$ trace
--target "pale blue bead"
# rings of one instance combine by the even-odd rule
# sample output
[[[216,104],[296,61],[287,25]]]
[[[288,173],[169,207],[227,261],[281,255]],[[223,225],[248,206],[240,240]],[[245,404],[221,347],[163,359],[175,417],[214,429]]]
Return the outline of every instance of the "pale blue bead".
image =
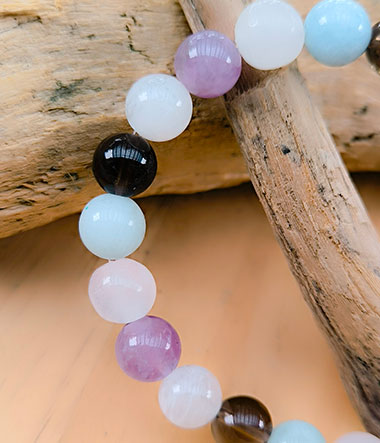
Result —
[[[308,14],[305,20],[305,44],[310,54],[321,63],[330,66],[342,66],[352,62],[360,56],[367,48],[370,41],[372,32],[369,18],[364,8],[358,3],[352,0],[323,0],[315,5]]]
[[[312,425],[304,421],[298,420],[290,420],[280,424],[274,428],[270,437],[267,443],[326,443],[326,441],[320,432]]]
[[[104,194],[94,198],[88,202],[81,214],[79,221],[79,231],[82,242],[93,254],[105,259],[119,259],[128,256],[139,247],[144,237],[146,225],[144,216],[138,205],[130,198],[109,194]]]

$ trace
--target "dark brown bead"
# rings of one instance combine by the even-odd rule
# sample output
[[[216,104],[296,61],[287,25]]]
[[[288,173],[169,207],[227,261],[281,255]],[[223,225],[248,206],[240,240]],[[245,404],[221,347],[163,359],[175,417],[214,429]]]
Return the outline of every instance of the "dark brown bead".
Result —
[[[103,140],[96,149],[94,154],[92,167],[95,178],[103,189],[108,192],[114,194],[127,197],[134,196],[146,190],[151,184],[156,174],[157,166],[157,162],[155,154],[151,146],[144,138],[133,134],[122,133],[110,136]]]
[[[380,22],[379,22],[373,26],[372,31],[372,37],[366,53],[369,61],[374,67],[380,75]]]
[[[272,422],[271,417],[266,407],[259,400],[245,396],[237,396],[225,400],[216,418],[212,421],[211,426],[212,433],[214,438],[217,443],[242,443],[251,442],[260,443],[267,442],[272,431]]]

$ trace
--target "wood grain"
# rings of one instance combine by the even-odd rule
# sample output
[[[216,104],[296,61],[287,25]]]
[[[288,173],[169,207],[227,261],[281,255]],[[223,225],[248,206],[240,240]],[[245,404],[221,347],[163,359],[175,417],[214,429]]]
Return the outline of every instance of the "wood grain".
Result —
[[[312,100],[294,61],[289,67],[269,72],[257,71],[245,65],[238,83],[225,97],[226,110],[246,161],[251,180],[305,299],[334,350],[344,384],[367,429],[380,437],[380,268],[380,244],[376,231],[337,151],[323,118]],[[236,17],[243,7],[243,2],[220,1],[217,6],[205,0],[180,0],[193,32],[210,27],[230,34]],[[219,12],[226,9],[231,12],[227,16]],[[192,19],[199,14],[201,20],[200,29],[198,18]]]
[[[88,200],[99,192],[90,171],[92,153],[98,142],[111,133],[130,130],[124,118],[124,96],[132,82],[145,74],[156,72],[173,73],[173,58],[177,47],[190,30],[176,0],[33,0],[14,1],[7,0],[0,3],[0,41],[1,61],[0,96],[2,107],[0,118],[0,191],[1,237],[37,226],[80,210]],[[352,170],[380,170],[380,138],[378,124],[380,108],[379,78],[369,67],[364,57],[347,67],[339,69],[326,68],[313,61],[305,52],[300,58],[301,69],[348,167]],[[180,137],[168,143],[155,144],[159,161],[158,177],[149,193],[186,193],[235,185],[249,179],[246,169],[220,100],[195,100],[194,117],[187,131]],[[362,0],[374,19],[378,19],[380,0]],[[303,16],[316,0],[292,0]]]
[[[333,356],[303,300],[259,203],[249,185],[242,187],[190,196],[162,196],[139,200],[147,218],[147,237],[134,256],[151,270],[157,282],[158,294],[152,313],[170,321],[180,334],[183,346],[180,364],[200,364],[210,369],[220,380],[224,396],[243,394],[256,396],[267,405],[276,424],[287,419],[304,419],[318,427],[330,443],[343,433],[361,429],[360,422],[348,400],[335,366]],[[114,355],[114,342],[121,326],[108,323],[97,316],[87,298],[87,284],[92,271],[103,262],[84,249],[77,234],[77,215],[0,241],[0,412],[1,440],[7,443],[178,443],[212,443],[209,427],[194,431],[178,429],[166,421],[160,412],[157,399],[158,384],[138,383],[126,377],[118,367]],[[378,174],[371,179],[361,176],[359,186],[376,227],[380,230],[380,179]]]

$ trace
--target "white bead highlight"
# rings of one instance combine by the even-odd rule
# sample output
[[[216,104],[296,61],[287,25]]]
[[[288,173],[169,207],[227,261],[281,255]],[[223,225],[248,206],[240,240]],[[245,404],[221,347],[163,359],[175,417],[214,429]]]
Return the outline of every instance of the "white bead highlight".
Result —
[[[79,231],[82,242],[93,254],[105,259],[119,259],[129,255],[139,247],[144,237],[146,225],[144,215],[139,207],[132,199],[111,194],[104,194],[94,198],[86,205],[81,214],[79,221]]]
[[[151,74],[141,78],[133,84],[128,93],[126,99],[126,116],[129,123],[134,130],[140,135],[148,140],[157,141],[166,141],[175,138],[185,130],[191,120],[192,112],[192,100],[190,94],[183,85],[175,77],[164,74]]]
[[[162,411],[167,418],[176,425],[183,428],[197,428],[205,425],[214,419],[220,409],[222,402],[222,394],[219,382],[213,374],[206,369],[202,367],[194,365],[190,365],[180,367],[174,370],[161,384],[159,392],[159,403]]]
[[[135,321],[147,315],[154,303],[156,296],[156,286],[154,278],[148,269],[140,263],[128,258],[112,261],[101,266],[95,270],[90,279],[88,291],[90,300],[94,308],[101,317],[108,321],[119,323],[127,323]]]
[[[258,0],[244,8],[235,25],[235,40],[238,48],[244,60],[253,67],[260,70],[270,70],[279,68],[288,64],[295,60],[300,53],[303,47],[305,38],[303,22],[298,12],[290,5],[280,0]]]

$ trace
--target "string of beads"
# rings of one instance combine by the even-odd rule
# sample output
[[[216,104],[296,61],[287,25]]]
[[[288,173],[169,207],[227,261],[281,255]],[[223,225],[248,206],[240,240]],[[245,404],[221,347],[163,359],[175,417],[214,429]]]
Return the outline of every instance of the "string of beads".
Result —
[[[380,22],[371,29],[369,17],[363,7],[353,0],[323,0],[311,9],[304,23],[296,10],[282,0],[257,0],[242,11],[235,25],[235,43],[223,34],[213,30],[201,31],[186,38],[177,50],[174,64],[176,77],[164,74],[152,74],[141,78],[132,85],[126,97],[126,117],[135,132],[111,135],[102,141],[94,153],[93,174],[106,193],[93,198],[82,211],[79,222],[79,232],[84,245],[94,254],[109,261],[94,271],[89,283],[89,296],[94,309],[107,321],[124,324],[117,338],[115,348],[117,362],[125,373],[136,380],[150,382],[161,381],[158,399],[163,413],[175,425],[185,428],[196,428],[211,422],[212,434],[217,442],[324,443],[325,439],[313,425],[296,419],[284,422],[272,429],[272,419],[266,407],[257,399],[246,396],[231,397],[222,402],[222,392],[217,378],[205,368],[195,365],[178,366],[181,353],[181,343],[178,333],[166,320],[149,314],[156,297],[156,283],[150,271],[143,265],[127,257],[139,247],[145,235],[145,218],[140,208],[131,198],[145,191],[153,182],[157,169],[157,158],[149,141],[160,142],[175,138],[186,129],[192,117],[192,94],[204,98],[218,97],[229,91],[239,79],[243,60],[256,69],[269,70],[281,68],[296,59],[304,46],[315,59],[328,66],[342,66],[352,62],[367,50],[368,61],[380,72]],[[378,438],[367,433],[355,432],[337,439],[337,443],[363,443],[380,442]]]

